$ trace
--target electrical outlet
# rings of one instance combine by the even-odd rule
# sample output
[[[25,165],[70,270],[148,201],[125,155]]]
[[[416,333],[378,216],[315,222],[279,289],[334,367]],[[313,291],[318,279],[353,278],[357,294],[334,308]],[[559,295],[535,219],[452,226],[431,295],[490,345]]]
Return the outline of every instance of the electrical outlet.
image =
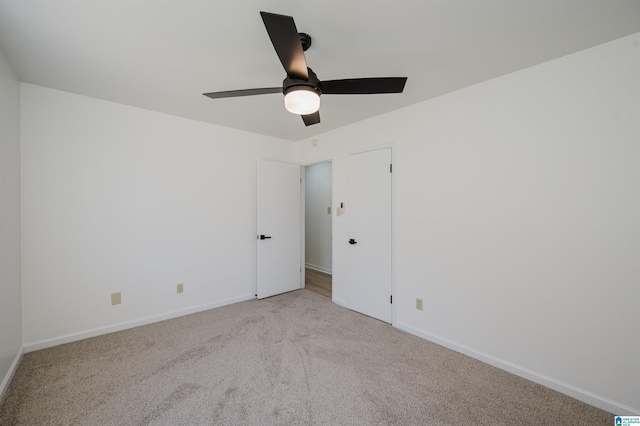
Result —
[[[121,292],[116,292],[118,293],[112,293],[111,296],[111,301],[112,305],[122,304],[121,303]]]
[[[423,299],[419,298],[416,298],[416,309],[422,311],[423,309]]]
[[[182,283],[178,283],[177,286],[177,293],[179,294],[184,292],[184,284]]]

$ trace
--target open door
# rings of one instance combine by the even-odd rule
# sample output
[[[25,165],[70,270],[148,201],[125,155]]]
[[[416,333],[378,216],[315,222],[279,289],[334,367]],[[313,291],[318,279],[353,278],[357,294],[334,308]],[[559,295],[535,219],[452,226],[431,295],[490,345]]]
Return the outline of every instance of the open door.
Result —
[[[261,299],[301,288],[301,252],[300,248],[301,236],[301,191],[300,166],[291,164],[265,160],[260,160],[258,164],[257,205],[257,298]]]

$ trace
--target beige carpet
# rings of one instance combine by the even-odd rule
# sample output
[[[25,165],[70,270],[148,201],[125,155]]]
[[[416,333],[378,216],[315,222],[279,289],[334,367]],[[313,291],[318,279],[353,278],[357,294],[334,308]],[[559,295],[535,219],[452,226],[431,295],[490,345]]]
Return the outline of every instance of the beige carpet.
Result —
[[[175,319],[26,354],[23,359],[0,407],[0,425],[11,425],[386,425],[613,425],[613,415],[465,356],[398,330],[386,324],[335,305],[327,299],[304,289],[260,301],[253,300]]]

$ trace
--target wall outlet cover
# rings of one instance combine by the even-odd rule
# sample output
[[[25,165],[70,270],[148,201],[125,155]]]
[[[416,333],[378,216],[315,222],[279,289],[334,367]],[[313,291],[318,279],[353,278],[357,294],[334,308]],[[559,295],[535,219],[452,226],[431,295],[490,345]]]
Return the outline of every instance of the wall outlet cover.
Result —
[[[111,296],[111,304],[114,305],[121,304],[121,292],[116,292],[118,293],[112,293]]]

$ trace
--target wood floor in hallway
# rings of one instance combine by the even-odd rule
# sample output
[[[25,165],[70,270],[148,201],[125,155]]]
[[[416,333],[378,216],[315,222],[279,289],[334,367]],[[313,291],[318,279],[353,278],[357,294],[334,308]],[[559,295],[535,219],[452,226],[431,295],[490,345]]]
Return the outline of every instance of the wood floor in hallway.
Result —
[[[332,299],[332,276],[328,274],[309,268],[305,268],[305,288],[308,290],[326,297]]]

